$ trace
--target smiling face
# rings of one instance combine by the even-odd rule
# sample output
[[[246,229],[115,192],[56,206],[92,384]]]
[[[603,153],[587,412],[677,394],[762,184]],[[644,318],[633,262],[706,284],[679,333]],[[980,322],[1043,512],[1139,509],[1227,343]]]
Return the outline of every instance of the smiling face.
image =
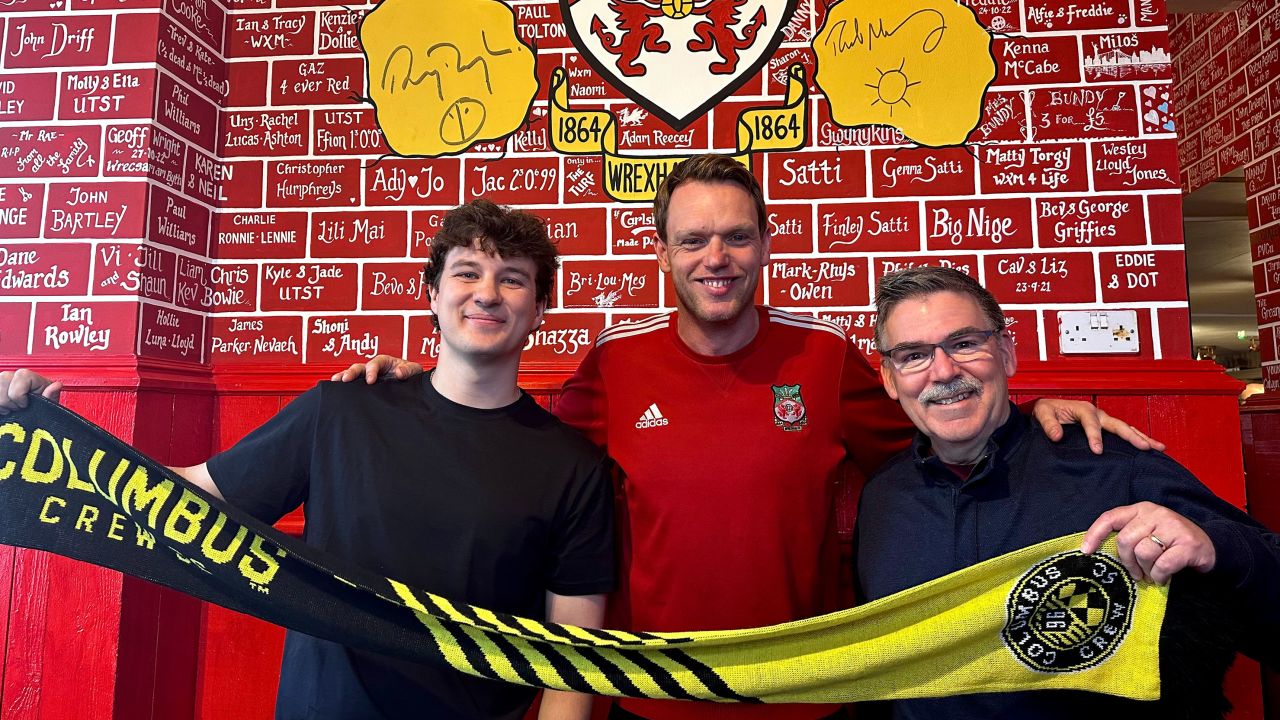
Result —
[[[665,240],[657,243],[656,251],[661,270],[670,274],[675,286],[683,337],[686,322],[696,334],[715,340],[718,336],[739,334],[747,325],[754,334],[756,316],[752,309],[761,269],[769,260],[769,239],[757,225],[757,210],[751,195],[737,183],[689,181],[678,186],[671,195],[666,217]]]
[[[470,247],[454,247],[450,249],[439,276],[438,287],[429,289],[432,310],[438,319],[442,341],[442,353],[478,361],[507,360],[518,357],[530,332],[541,322],[545,306],[538,301],[535,285],[536,265],[529,257],[506,258],[485,253],[474,244]]]
[[[1012,341],[1001,332],[986,341],[990,352],[966,363],[957,363],[939,349],[935,349],[932,364],[918,373],[904,374],[887,361],[881,363],[882,380],[889,395],[900,403],[917,428],[931,439],[934,452],[947,463],[964,464],[975,461],[991,435],[1008,418],[1008,379],[1016,372],[1016,360]],[[883,347],[892,348],[905,344],[933,344],[967,333],[991,330],[991,323],[974,299],[962,293],[941,291],[907,298],[894,305],[886,317],[880,319]]]

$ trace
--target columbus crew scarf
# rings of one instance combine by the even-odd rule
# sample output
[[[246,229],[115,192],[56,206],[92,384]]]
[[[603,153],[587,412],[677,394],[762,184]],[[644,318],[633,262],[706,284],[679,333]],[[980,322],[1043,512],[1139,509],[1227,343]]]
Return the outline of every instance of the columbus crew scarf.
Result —
[[[851,610],[765,628],[715,632],[653,633],[577,628],[516,617],[457,602],[340,562],[219,502],[70,411],[32,395],[29,409],[0,418],[0,543],[46,550],[128,573],[295,630],[357,648],[419,662],[442,663],[469,674],[523,684],[606,695],[741,702],[842,702],[1051,688],[1081,689],[1139,699],[1159,697],[1158,641],[1167,599],[1165,588],[1134,583],[1113,555],[1114,544],[1090,557],[1078,553],[1079,535],[1038,544]]]

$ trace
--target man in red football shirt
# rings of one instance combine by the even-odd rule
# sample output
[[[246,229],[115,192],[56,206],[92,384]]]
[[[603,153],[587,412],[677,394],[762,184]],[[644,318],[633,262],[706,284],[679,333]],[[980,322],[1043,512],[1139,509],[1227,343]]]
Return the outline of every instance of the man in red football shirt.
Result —
[[[702,155],[674,167],[655,196],[656,260],[675,285],[678,311],[606,329],[563,389],[553,412],[607,450],[621,471],[619,524],[624,567],[622,589],[611,600],[611,624],[649,631],[711,630],[762,626],[813,616],[835,609],[839,573],[834,491],[846,458],[866,475],[909,444],[914,429],[901,408],[884,393],[878,375],[835,323],[753,304],[762,270],[769,262],[770,241],[762,189],[748,168],[723,155]],[[624,698],[613,710],[613,717],[655,720],[813,720],[841,714],[839,707],[818,705],[726,705]],[[1084,402],[1039,401],[1034,414],[1050,436],[1061,436],[1060,422],[1077,415],[1101,451],[1100,423],[1146,449],[1147,438]],[[381,356],[366,365],[355,365],[333,379],[377,381],[380,372],[400,379],[422,371],[419,365]]]

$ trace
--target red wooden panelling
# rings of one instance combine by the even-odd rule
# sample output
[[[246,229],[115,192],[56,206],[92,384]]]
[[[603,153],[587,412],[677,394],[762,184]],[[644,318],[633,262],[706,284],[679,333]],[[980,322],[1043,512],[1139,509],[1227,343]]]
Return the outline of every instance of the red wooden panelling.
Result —
[[[1096,397],[1096,405],[1109,414],[1125,421],[1138,430],[1150,435],[1151,429],[1149,399],[1147,395],[1129,396],[1122,395],[1114,396],[1104,396]]]
[[[1273,399],[1268,401],[1264,394],[1250,399],[1243,409],[1241,417],[1245,454],[1246,482],[1250,513],[1270,528],[1280,529],[1280,403]],[[1264,695],[1267,707],[1274,714],[1280,714],[1280,672],[1264,671]]]
[[[285,631],[281,628],[236,612],[208,604],[202,604],[203,625],[199,643],[197,720],[221,720],[228,717],[243,720],[272,720]]]
[[[160,596],[159,612],[156,624],[156,683],[152,713],[153,720],[184,719],[192,717],[197,697],[196,691],[202,601],[169,589],[151,586]],[[144,581],[130,579],[130,582],[140,585],[150,585]]]
[[[217,433],[213,448],[215,452],[228,448],[246,434],[259,426],[275,414],[282,405],[278,396],[274,395],[221,395],[216,399],[217,415]]]
[[[0,710],[6,720],[61,720],[78,717],[112,718],[119,624],[120,574],[43,552],[20,550],[17,555],[3,704]],[[71,668],[93,670],[67,674]],[[46,678],[64,678],[53,682],[52,689]]]
[[[122,586],[118,664],[120,671],[116,676],[115,701],[115,717],[145,720],[153,718],[152,700],[157,689],[157,671],[156,654],[162,639],[158,637],[160,608],[160,588],[131,578],[123,578]],[[166,646],[172,640],[164,638]]]
[[[1198,397],[1176,398],[1157,396],[1150,399],[1151,434],[1168,444],[1168,454],[1186,467],[1218,495],[1240,507],[1244,507],[1243,464],[1238,421],[1234,420],[1238,411],[1236,399],[1228,397]]]
[[[9,633],[13,579],[16,548],[0,545],[0,712],[5,707],[4,692],[6,687],[5,678],[8,663],[7,658],[10,646]]]

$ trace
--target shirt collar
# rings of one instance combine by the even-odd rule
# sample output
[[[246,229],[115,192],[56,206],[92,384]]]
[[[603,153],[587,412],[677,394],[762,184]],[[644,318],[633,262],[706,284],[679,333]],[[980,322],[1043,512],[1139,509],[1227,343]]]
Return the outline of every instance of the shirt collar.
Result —
[[[940,459],[931,452],[931,440],[922,433],[917,432],[910,449],[913,462],[927,475],[937,480],[945,480],[947,484],[958,484],[963,485],[977,481],[989,473],[995,460],[1009,453],[1024,437],[1030,426],[1030,419],[1021,413],[1016,405],[1009,401],[1009,415],[1005,422],[993,432],[967,480],[962,481],[942,463]]]

